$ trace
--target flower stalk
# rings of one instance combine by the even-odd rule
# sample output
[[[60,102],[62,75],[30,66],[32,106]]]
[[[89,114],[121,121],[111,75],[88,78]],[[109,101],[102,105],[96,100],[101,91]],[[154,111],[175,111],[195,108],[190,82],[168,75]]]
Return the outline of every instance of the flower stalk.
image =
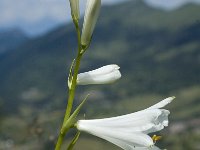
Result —
[[[68,98],[68,102],[66,112],[64,118],[64,119],[59,136],[57,142],[55,150],[60,150],[61,148],[61,146],[63,142],[63,140],[66,134],[67,130],[64,133],[63,131],[64,125],[69,118],[72,110],[74,97],[75,95],[75,93],[77,82],[76,83],[78,73],[80,66],[80,64],[83,53],[81,53],[82,49],[81,42],[81,35],[79,26],[78,21],[74,21],[74,24],[76,29],[78,45],[78,51],[77,56],[75,60],[74,70],[73,71],[75,72],[73,72],[71,84],[69,89]]]
[[[79,6],[79,0],[69,0],[71,8],[71,14],[76,31],[77,35],[78,47],[78,52],[75,60],[75,64],[73,60],[70,70],[68,80],[68,85],[69,89],[68,96],[68,102],[64,119],[61,129],[56,146],[55,150],[60,150],[61,148],[62,143],[65,136],[70,127],[74,125],[74,120],[76,116],[76,115],[73,114],[77,112],[75,111],[71,116],[71,113],[73,105],[77,83],[78,72],[80,67],[81,59],[84,53],[89,46],[89,45],[91,38],[98,16],[100,8],[101,0],[88,0],[87,3],[86,14],[85,12],[84,23],[82,32],[82,36],[81,34],[79,26],[79,19],[80,15]],[[78,135],[76,140],[77,140],[79,136]],[[82,44],[85,43],[86,41],[86,44]]]
[[[120,147],[125,150],[131,150],[129,149],[140,150],[161,150],[155,146],[156,141],[160,140],[162,136],[155,136],[151,137],[147,134],[162,130],[164,127],[168,126],[168,115],[171,113],[167,110],[161,109],[172,101],[176,97],[171,97],[167,98],[156,104],[148,108],[138,112],[121,116],[109,118],[102,119],[86,120],[79,120],[77,123],[76,119],[83,105],[87,99],[88,95],[75,110],[72,114],[73,104],[77,85],[100,84],[105,84],[112,83],[121,78],[121,74],[119,70],[119,66],[114,64],[101,67],[97,69],[79,74],[79,69],[81,64],[81,60],[83,55],[89,46],[90,44],[94,28],[98,18],[101,5],[101,0],[87,0],[87,4],[84,19],[82,34],[81,33],[79,25],[79,19],[80,15],[79,8],[79,0],[69,0],[70,2],[72,19],[75,26],[77,36],[78,46],[78,51],[76,57],[73,61],[70,68],[68,79],[68,99],[67,106],[61,129],[59,135],[55,149],[56,150],[60,150],[65,136],[70,128],[77,128],[77,134],[75,135],[67,149],[72,150],[78,139],[81,131],[87,132],[95,136],[99,137],[108,141]]]

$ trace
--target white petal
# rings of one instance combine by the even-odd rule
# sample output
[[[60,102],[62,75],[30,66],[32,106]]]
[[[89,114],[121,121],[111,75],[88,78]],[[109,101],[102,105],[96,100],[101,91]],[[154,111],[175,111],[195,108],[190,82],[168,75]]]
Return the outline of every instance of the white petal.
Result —
[[[121,68],[119,66],[115,64],[110,64],[112,65],[107,65],[94,70],[86,72],[87,73],[91,75],[92,76],[98,76],[111,73],[112,72],[116,70],[119,70]]]
[[[169,97],[154,105],[146,109],[155,109],[162,108],[168,104],[172,102],[173,99],[175,99],[174,95],[173,97]]]
[[[96,84],[106,84],[114,82],[120,78],[121,76],[121,74],[119,70],[118,71],[119,67],[118,65],[106,65],[108,66],[104,66],[100,68],[87,72],[78,74],[77,80],[77,84],[79,85]]]
[[[167,110],[163,110],[156,109],[152,110],[145,110],[130,114],[116,117],[101,119],[85,120],[81,120],[85,125],[89,126],[106,127],[104,128],[114,129],[125,132],[129,133],[142,132],[147,134],[150,133],[162,130],[164,127],[168,125],[168,119],[169,111]]]
[[[153,143],[152,139],[148,135],[141,133],[131,133],[123,132],[118,130],[112,129],[113,130],[106,128],[93,126],[89,126],[85,124],[81,121],[78,121],[77,126],[77,127],[80,131],[84,131],[96,136],[104,139],[118,146],[123,148],[126,147],[137,147],[148,147],[152,145],[153,145]]]
[[[152,147],[137,147],[132,150],[161,150],[161,149],[155,146],[150,146]]]

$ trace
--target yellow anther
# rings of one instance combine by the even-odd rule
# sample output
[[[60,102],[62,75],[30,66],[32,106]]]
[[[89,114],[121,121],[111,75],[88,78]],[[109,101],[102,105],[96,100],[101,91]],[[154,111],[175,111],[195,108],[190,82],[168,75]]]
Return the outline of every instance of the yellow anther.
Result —
[[[153,135],[152,138],[153,142],[155,143],[160,140],[161,140],[162,136]]]

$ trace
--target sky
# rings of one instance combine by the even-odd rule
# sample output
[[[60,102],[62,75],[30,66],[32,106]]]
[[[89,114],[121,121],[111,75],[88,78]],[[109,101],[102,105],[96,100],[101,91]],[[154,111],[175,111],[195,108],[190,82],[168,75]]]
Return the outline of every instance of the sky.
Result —
[[[22,0],[18,1],[8,0],[0,0],[0,30],[3,30],[8,28],[19,27],[31,35],[37,35],[46,32],[46,31],[55,27],[70,20],[70,11],[69,4],[68,0]],[[195,2],[200,4],[200,0],[144,0],[147,4],[156,7],[168,10],[174,9],[188,2]],[[105,5],[113,4],[126,1],[127,0],[102,0],[102,3]],[[83,14],[86,1],[87,0],[80,0],[80,6],[82,15]]]

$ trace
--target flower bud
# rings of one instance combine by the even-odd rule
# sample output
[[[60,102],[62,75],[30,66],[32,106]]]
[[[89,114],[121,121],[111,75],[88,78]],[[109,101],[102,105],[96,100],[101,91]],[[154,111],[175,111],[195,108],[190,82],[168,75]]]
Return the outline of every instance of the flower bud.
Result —
[[[101,0],[87,0],[87,3],[85,13],[83,26],[81,38],[81,44],[85,46],[89,45],[93,32],[95,25],[97,21],[97,19],[99,15],[101,4]]]
[[[104,66],[100,68],[87,72],[78,74],[77,80],[77,84],[80,85],[97,84],[106,84],[114,82],[120,78],[121,76],[121,74],[119,70],[120,67],[117,65],[106,65],[108,66]]]
[[[78,20],[80,16],[79,5],[79,0],[70,0],[71,13],[73,17],[76,17],[74,18]]]

